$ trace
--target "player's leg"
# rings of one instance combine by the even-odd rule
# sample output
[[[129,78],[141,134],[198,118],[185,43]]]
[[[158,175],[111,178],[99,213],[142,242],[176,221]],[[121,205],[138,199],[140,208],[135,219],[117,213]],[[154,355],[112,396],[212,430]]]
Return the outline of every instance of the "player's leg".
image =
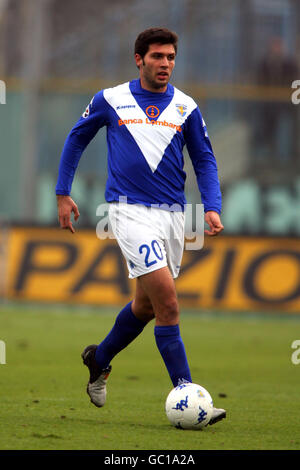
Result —
[[[148,321],[152,319],[155,313],[156,318],[155,335],[158,346],[173,381],[177,384],[179,378],[183,380],[190,380],[190,376],[185,355],[184,347],[179,332],[179,312],[174,282],[167,267],[167,261],[164,246],[161,240],[160,220],[157,211],[151,212],[149,208],[122,204],[111,204],[109,213],[110,219],[113,223],[115,235],[126,260],[130,278],[138,278],[136,294],[134,301],[127,304],[119,314],[112,329],[104,340],[98,346],[92,345],[85,349],[83,356],[84,363],[89,367],[91,376],[88,386],[88,392],[93,402],[98,406],[104,406],[106,390],[105,382],[112,358],[134,340],[143,330]],[[96,375],[100,376],[92,383]],[[103,374],[104,380],[100,380]]]
[[[180,383],[192,381],[183,341],[181,337],[179,325],[179,308],[174,281],[168,267],[164,267],[157,270],[139,277],[138,282],[141,285],[151,302],[155,313],[155,326],[154,330],[156,342],[158,348],[164,361],[173,385],[176,386]]]
[[[168,371],[174,387],[185,381],[192,382],[192,380],[184,346],[179,329],[179,310],[176,291],[173,278],[168,268],[162,268],[158,270],[140,277],[137,283],[142,286],[143,291],[151,301],[155,314],[155,336],[157,345]],[[226,417],[226,410],[214,407],[212,417],[208,424],[212,425]]]
[[[145,293],[141,285],[137,282],[136,292],[133,301],[129,302],[121,311],[116,318],[114,326],[106,337],[98,346],[96,350],[95,357],[97,363],[101,369],[107,368],[114,357],[117,354],[126,347],[141,333],[148,322],[154,318],[154,314],[151,302]]]
[[[155,315],[155,325],[167,326],[179,324],[179,308],[175,284],[168,267],[163,267],[159,269],[143,275],[137,278],[137,286],[139,286],[139,292],[146,294],[153,308]]]
[[[139,282],[139,277],[136,280],[136,287],[135,296],[132,302],[132,310],[135,316],[141,321],[147,323],[152,320],[155,316],[152,304],[148,296],[145,292],[142,286],[141,282]]]
[[[90,345],[83,351],[82,356],[84,364],[88,366],[90,372],[90,376],[87,388],[87,392],[91,399],[92,403],[99,407],[104,406],[106,399],[106,384],[111,368],[110,362],[118,353],[129,345],[143,330],[146,324],[155,317],[150,300],[143,290],[141,285],[137,283],[135,298],[124,307],[118,315],[110,332],[99,345]]]
[[[114,357],[117,354],[127,346],[142,332],[148,321],[140,320],[134,313],[132,307],[132,300],[123,308],[117,316],[114,324],[111,330],[101,343],[98,346],[96,350],[95,359],[101,369],[106,368]]]

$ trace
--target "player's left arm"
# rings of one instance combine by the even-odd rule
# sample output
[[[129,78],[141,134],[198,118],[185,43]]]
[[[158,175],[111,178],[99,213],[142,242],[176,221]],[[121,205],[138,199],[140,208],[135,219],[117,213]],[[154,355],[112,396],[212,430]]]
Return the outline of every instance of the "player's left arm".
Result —
[[[210,236],[218,235],[224,228],[220,217],[222,206],[222,198],[216,160],[213,151],[210,140],[208,136],[205,123],[198,107],[196,107],[189,116],[184,126],[184,136],[187,149],[191,159],[196,176],[199,190],[200,192],[205,214],[205,222],[209,225],[209,230],[205,230],[205,233]]]
[[[207,211],[205,214],[205,221],[208,225],[209,226],[209,230],[204,230],[204,233],[210,236],[215,236],[219,234],[224,228],[223,224],[222,224],[220,216],[217,212],[213,211]]]

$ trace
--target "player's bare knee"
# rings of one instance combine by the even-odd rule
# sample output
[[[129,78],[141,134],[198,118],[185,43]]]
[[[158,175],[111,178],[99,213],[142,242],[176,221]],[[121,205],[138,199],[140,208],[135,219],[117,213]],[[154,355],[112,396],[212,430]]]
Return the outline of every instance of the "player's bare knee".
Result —
[[[164,301],[163,305],[159,306],[159,308],[157,308],[156,314],[156,318],[158,323],[166,325],[170,325],[178,323],[179,319],[179,309],[177,299],[172,299]]]
[[[141,300],[137,301],[134,301],[132,307],[135,316],[146,323],[152,320],[155,316],[153,308],[151,303],[145,300],[141,301]]]

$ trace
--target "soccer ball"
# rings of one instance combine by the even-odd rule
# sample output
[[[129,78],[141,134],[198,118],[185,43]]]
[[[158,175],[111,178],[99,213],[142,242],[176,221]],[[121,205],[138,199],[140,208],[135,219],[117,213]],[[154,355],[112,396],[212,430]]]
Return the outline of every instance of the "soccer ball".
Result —
[[[184,383],[171,390],[166,400],[165,409],[167,417],[173,426],[182,429],[193,429],[191,430],[203,429],[209,422],[212,416],[213,410],[213,402],[211,396],[207,390],[198,384],[190,383]]]
[[[213,400],[209,392],[203,387],[197,384],[196,384],[197,386],[201,391],[204,395],[209,401],[211,404],[213,408],[214,404],[213,406]]]

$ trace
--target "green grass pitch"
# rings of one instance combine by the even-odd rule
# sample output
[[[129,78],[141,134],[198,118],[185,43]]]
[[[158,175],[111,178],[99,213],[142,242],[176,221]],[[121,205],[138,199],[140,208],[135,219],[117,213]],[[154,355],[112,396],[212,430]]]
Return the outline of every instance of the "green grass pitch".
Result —
[[[211,313],[183,311],[181,317],[181,332],[184,340],[194,382],[199,383],[209,390],[217,407],[224,407],[227,411],[227,419],[201,431],[187,431],[175,429],[169,424],[164,411],[165,400],[172,386],[154,340],[153,323],[148,325],[141,336],[112,361],[113,370],[108,383],[108,398],[104,408],[98,409],[91,404],[85,390],[89,371],[83,366],[80,355],[86,345],[100,342],[110,329],[119,309],[57,306],[1,305],[0,310],[0,339],[6,343],[6,364],[0,365],[0,450],[193,450],[197,449],[220,450],[253,450],[300,449],[299,423],[300,419],[300,366],[292,363],[292,342],[300,337],[300,318],[296,316]]]

